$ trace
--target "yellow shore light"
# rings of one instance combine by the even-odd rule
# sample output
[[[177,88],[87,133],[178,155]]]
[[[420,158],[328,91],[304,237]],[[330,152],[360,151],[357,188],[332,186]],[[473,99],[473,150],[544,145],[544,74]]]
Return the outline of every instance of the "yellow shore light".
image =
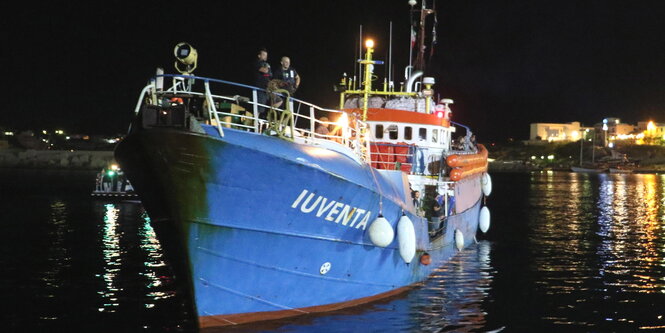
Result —
[[[655,126],[653,121],[649,121],[648,125],[647,126],[647,130],[651,131],[655,130]]]
[[[367,39],[365,42],[366,49],[367,48],[373,48],[374,46],[374,41],[371,39]]]

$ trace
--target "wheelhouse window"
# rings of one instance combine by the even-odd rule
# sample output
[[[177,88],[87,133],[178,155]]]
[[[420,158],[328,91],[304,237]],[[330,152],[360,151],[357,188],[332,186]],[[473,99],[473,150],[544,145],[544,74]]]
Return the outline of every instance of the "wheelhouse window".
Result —
[[[425,128],[419,128],[419,140],[426,140],[427,138],[427,129]]]
[[[383,125],[379,124],[378,123],[375,127],[375,138],[378,139],[382,139],[383,137]]]
[[[404,140],[412,140],[412,127],[408,126],[404,127]]]
[[[389,135],[389,139],[393,140],[397,140],[398,138],[398,128],[396,125],[392,125],[388,127]]]
[[[437,143],[438,141],[439,134],[439,130],[437,129],[433,129],[432,134],[432,141],[433,143]]]

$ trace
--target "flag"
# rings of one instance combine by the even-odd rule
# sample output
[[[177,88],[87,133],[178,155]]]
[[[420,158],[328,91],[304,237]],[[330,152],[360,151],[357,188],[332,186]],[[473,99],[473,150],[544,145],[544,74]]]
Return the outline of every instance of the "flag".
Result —
[[[416,41],[416,32],[412,25],[411,28],[411,47],[412,49],[415,45]]]
[[[434,21],[432,33],[432,39],[430,51],[430,57],[432,57],[434,53],[435,46],[437,43],[437,37],[436,28],[438,23],[437,20],[437,16],[435,11],[434,13]]]
[[[432,43],[433,45],[437,44],[437,39],[436,24],[437,26],[436,18],[435,20],[432,32]]]

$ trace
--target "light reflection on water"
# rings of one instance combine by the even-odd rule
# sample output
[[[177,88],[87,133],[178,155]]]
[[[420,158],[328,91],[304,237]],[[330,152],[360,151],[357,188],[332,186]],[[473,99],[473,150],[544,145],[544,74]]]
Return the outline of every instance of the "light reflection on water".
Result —
[[[556,325],[575,327],[611,327],[615,330],[619,327],[628,327],[632,329],[663,328],[665,282],[665,175],[637,174],[632,175],[561,173],[547,174],[533,173],[531,177],[529,194],[531,234],[530,239],[538,292],[543,292],[555,306],[542,319]],[[634,311],[638,298],[645,298],[642,302],[655,302],[661,305],[646,311]],[[657,325],[639,325],[646,320],[656,321]],[[621,323],[629,326],[611,326],[607,323]]]
[[[118,221],[119,209],[113,204],[108,204],[104,205],[105,213],[103,219],[103,234],[102,236],[103,246],[104,272],[102,276],[105,283],[105,290],[98,292],[104,300],[103,306],[97,310],[101,311],[115,312],[114,308],[119,307],[118,298],[118,293],[123,289],[117,286],[116,280],[121,269],[123,258],[123,252],[120,247],[121,235],[118,231]]]
[[[65,203],[59,200],[56,200],[50,203],[50,223],[51,229],[49,233],[50,243],[47,251],[48,255],[47,260],[49,264],[44,271],[42,279],[45,284],[46,290],[51,290],[45,297],[54,297],[56,290],[60,288],[62,284],[61,274],[62,270],[69,267],[71,258],[68,253],[67,249],[64,245],[66,236],[68,231],[67,218],[67,208]]]
[[[123,260],[136,260],[136,256],[128,254],[127,248],[133,247],[132,242],[137,242],[139,247],[142,252],[139,257],[143,260],[136,274],[143,277],[144,297],[144,308],[151,308],[155,307],[155,301],[173,297],[175,292],[164,287],[164,281],[170,281],[171,277],[165,274],[162,247],[151,225],[149,216],[141,209],[139,203],[108,203],[103,206],[104,212],[102,228],[103,257],[104,261],[104,272],[101,276],[104,281],[105,289],[98,292],[104,301],[103,306],[97,309],[101,312],[113,312],[120,305],[119,299],[122,295],[124,281],[134,279],[123,274]],[[134,268],[136,263],[127,263]],[[120,226],[120,222],[126,225]],[[130,228],[136,225],[136,229]]]
[[[161,245],[151,224],[150,219],[147,213],[143,212],[141,216],[141,226],[139,230],[140,237],[140,248],[145,252],[144,270],[141,274],[146,277],[148,281],[147,286],[148,290],[145,306],[147,308],[152,308],[156,305],[154,301],[174,297],[176,291],[170,290],[163,290],[159,287],[163,287],[164,281],[170,281],[171,277],[158,274],[157,269],[164,267],[166,264],[163,260],[163,253]]]
[[[529,174],[493,174],[494,192],[487,201],[492,214],[492,226],[488,235],[479,235],[480,243],[461,252],[420,287],[409,292],[381,302],[326,314],[232,328],[230,332],[395,332],[449,332],[612,331],[665,330],[665,175],[596,175],[556,172],[538,172]],[[16,192],[0,201],[0,220],[4,222],[0,234],[1,292],[12,311],[6,312],[9,332],[38,331],[115,331],[188,332],[182,291],[173,275],[159,239],[139,202],[90,201],[87,191],[82,195],[66,195],[49,187],[44,193]]]

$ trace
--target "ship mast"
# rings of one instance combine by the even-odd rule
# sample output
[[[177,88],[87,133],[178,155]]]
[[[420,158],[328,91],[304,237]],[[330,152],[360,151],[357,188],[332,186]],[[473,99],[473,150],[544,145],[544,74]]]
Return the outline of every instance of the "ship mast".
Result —
[[[434,9],[428,9],[426,5],[426,0],[422,0],[421,10],[416,10],[412,8],[416,4],[416,0],[410,0],[408,4],[412,6],[411,13],[411,21],[413,22],[413,20],[414,13],[418,13],[419,17],[417,45],[417,54],[414,66],[414,68],[417,72],[417,70],[424,71],[426,66],[425,59],[425,25],[426,19],[428,15],[436,13]],[[433,45],[429,46],[433,48]],[[434,6],[434,2],[432,5]],[[413,23],[412,24],[413,29]]]

